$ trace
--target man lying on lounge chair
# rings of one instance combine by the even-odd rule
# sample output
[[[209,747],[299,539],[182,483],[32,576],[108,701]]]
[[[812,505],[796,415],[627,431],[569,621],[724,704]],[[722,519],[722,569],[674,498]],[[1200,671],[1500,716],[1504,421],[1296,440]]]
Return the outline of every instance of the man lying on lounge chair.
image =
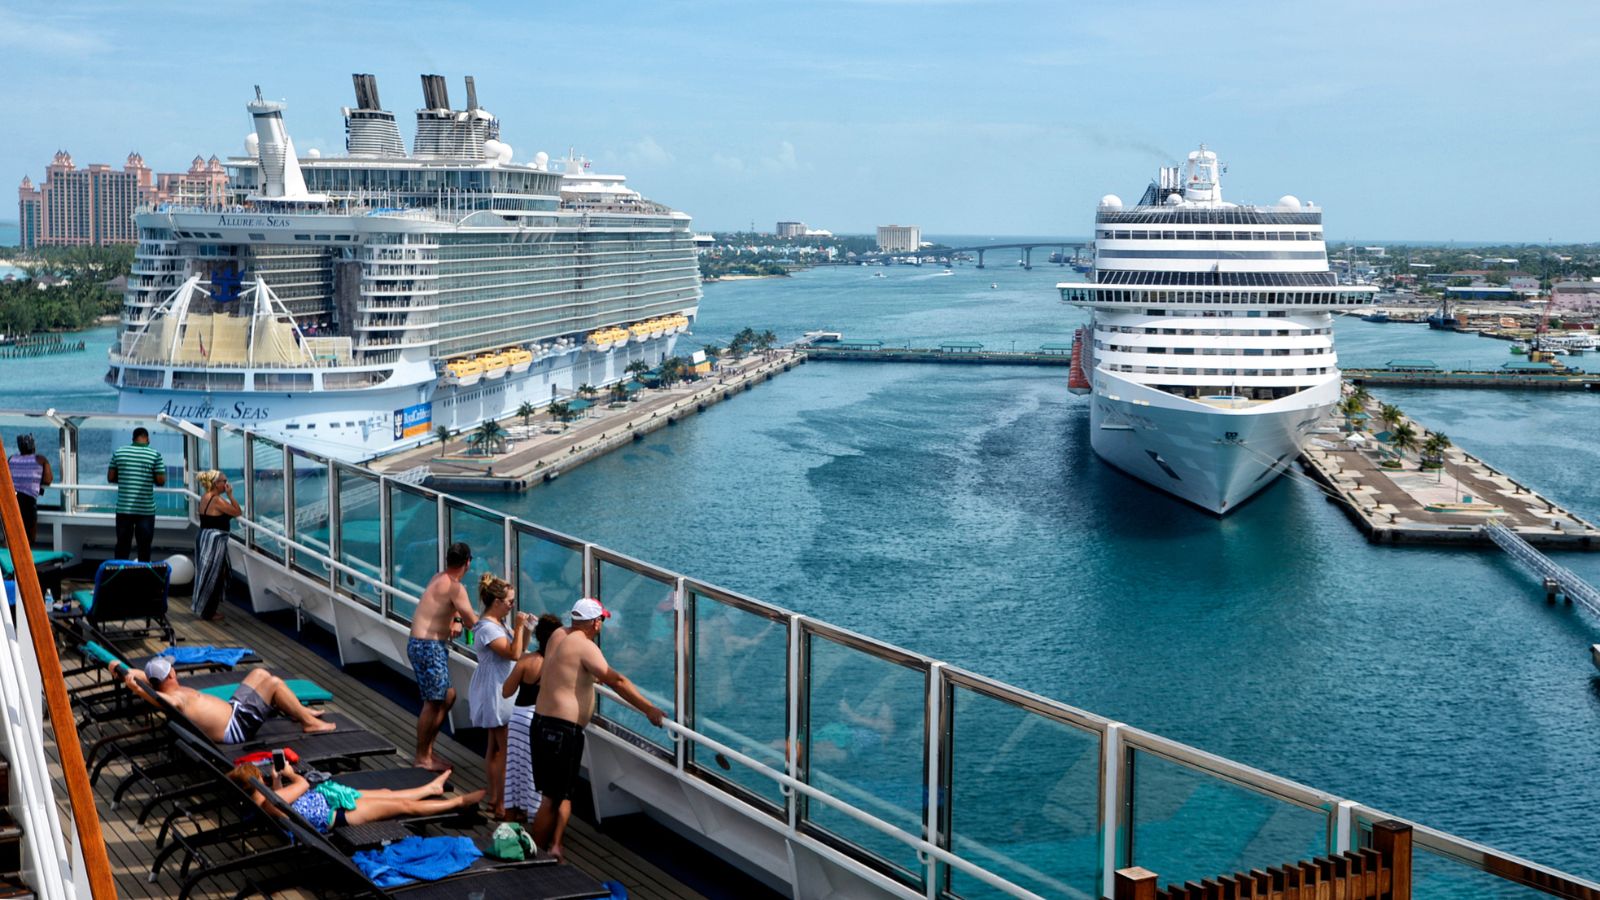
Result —
[[[134,672],[118,661],[108,666],[113,675],[120,676],[131,691],[155,705],[152,692],[159,693],[162,699],[180,712],[211,740],[224,744],[240,744],[251,740],[274,709],[300,724],[306,734],[334,731],[336,724],[320,720],[321,713],[306,708],[282,679],[261,668],[251,670],[227,701],[180,684],[170,658],[158,656],[145,663],[143,673]]]

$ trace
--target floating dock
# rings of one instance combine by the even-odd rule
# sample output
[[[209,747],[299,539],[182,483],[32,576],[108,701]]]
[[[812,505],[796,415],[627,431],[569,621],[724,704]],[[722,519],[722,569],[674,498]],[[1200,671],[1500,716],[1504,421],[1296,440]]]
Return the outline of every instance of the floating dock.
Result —
[[[1549,390],[1600,390],[1600,373],[1590,373],[1574,368],[1559,368],[1540,363],[1514,363],[1502,368],[1490,370],[1451,370],[1429,367],[1348,368],[1343,370],[1345,378],[1353,384],[1365,386],[1439,387]]]
[[[1302,468],[1327,489],[1330,501],[1338,502],[1374,544],[1455,543],[1495,545],[1485,526],[1492,522],[1503,526],[1531,545],[1564,549],[1600,550],[1600,528],[1458,448],[1446,449],[1440,469],[1421,470],[1414,453],[1397,469],[1383,467],[1379,462],[1392,453],[1368,434],[1355,441],[1331,428],[1300,455]]]
[[[810,359],[822,361],[941,363],[948,364],[1060,366],[1069,368],[1072,364],[1072,347],[1071,343],[1045,344],[1035,350],[1007,351],[988,350],[980,342],[962,341],[945,342],[934,348],[884,346],[882,341],[837,339],[809,342],[798,345]]]

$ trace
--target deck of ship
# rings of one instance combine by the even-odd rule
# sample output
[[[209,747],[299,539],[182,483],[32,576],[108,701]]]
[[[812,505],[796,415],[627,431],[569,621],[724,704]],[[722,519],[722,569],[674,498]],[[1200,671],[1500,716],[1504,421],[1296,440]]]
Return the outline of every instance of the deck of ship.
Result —
[[[365,760],[363,768],[390,768],[410,765],[410,749],[415,743],[415,715],[377,688],[402,681],[386,672],[373,672],[369,679],[344,671],[321,654],[310,628],[304,638],[280,629],[231,604],[226,606],[224,623],[201,622],[187,610],[187,598],[173,598],[170,615],[183,644],[251,646],[274,671],[306,677],[330,689],[337,697],[325,709],[345,712],[402,749],[399,754]],[[114,762],[96,785],[104,836],[116,878],[119,895],[125,898],[162,898],[175,896],[181,883],[174,876],[178,866],[170,863],[156,882],[147,880],[163,808],[142,827],[135,821],[144,799],[136,789],[117,809],[111,806],[112,791],[128,768]],[[705,896],[629,849],[605,828],[585,820],[576,809],[567,833],[568,861],[599,879],[621,882],[633,898],[672,900]],[[450,784],[456,792],[484,788],[485,774],[481,755],[446,734],[439,737],[436,751],[455,766]],[[245,882],[222,878],[209,883],[202,897],[231,897]],[[467,832],[483,847],[495,823],[485,818],[484,823]],[[53,777],[60,779],[59,757],[52,739],[47,746]],[[769,895],[753,883],[733,888],[738,895]],[[74,664],[70,658],[63,658],[67,668]],[[68,815],[62,794],[63,817]],[[741,880],[730,868],[728,876]]]

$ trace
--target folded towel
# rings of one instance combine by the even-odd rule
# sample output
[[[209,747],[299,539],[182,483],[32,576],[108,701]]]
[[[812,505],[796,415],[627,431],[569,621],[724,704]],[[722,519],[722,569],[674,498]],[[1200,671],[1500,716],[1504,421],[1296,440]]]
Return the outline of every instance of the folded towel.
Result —
[[[84,653],[102,663],[108,664],[118,661],[118,657],[106,648],[98,643],[93,641],[88,641],[81,646]]]
[[[355,810],[357,801],[361,795],[360,792],[332,780],[325,780],[315,784],[313,789],[322,795],[331,809]]]
[[[303,703],[325,702],[332,701],[334,694],[312,681],[300,679],[287,679],[285,683],[298,699]],[[239,685],[237,683],[218,685],[202,688],[201,692],[226,700],[230,699]]]
[[[244,647],[220,647],[208,645],[169,647],[162,650],[159,655],[170,657],[177,664],[219,664],[231,667],[236,666],[245,657],[254,655],[253,649]]]
[[[86,612],[92,609],[94,598],[94,594],[92,590],[76,590],[71,593],[71,599],[75,602]]]
[[[399,887],[417,881],[433,881],[451,876],[470,867],[482,854],[469,838],[458,836],[417,837],[412,836],[377,850],[362,851],[353,855],[352,860],[375,885],[381,888]]]

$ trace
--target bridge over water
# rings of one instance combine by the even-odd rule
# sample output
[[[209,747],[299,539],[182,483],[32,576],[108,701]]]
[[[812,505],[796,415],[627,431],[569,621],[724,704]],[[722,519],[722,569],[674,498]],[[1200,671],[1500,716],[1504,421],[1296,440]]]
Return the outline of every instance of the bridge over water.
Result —
[[[942,248],[914,253],[908,251],[892,252],[882,252],[857,256],[848,262],[864,264],[888,261],[912,255],[925,259],[931,258],[942,261],[951,261],[957,254],[974,253],[977,257],[977,269],[986,268],[985,256],[987,252],[998,250],[1019,250],[1019,263],[1026,269],[1032,269],[1032,252],[1040,247],[1054,250],[1059,254],[1057,264],[1065,265],[1070,261],[1088,258],[1083,253],[1093,249],[1093,242],[1057,241],[990,243],[964,247]]]

